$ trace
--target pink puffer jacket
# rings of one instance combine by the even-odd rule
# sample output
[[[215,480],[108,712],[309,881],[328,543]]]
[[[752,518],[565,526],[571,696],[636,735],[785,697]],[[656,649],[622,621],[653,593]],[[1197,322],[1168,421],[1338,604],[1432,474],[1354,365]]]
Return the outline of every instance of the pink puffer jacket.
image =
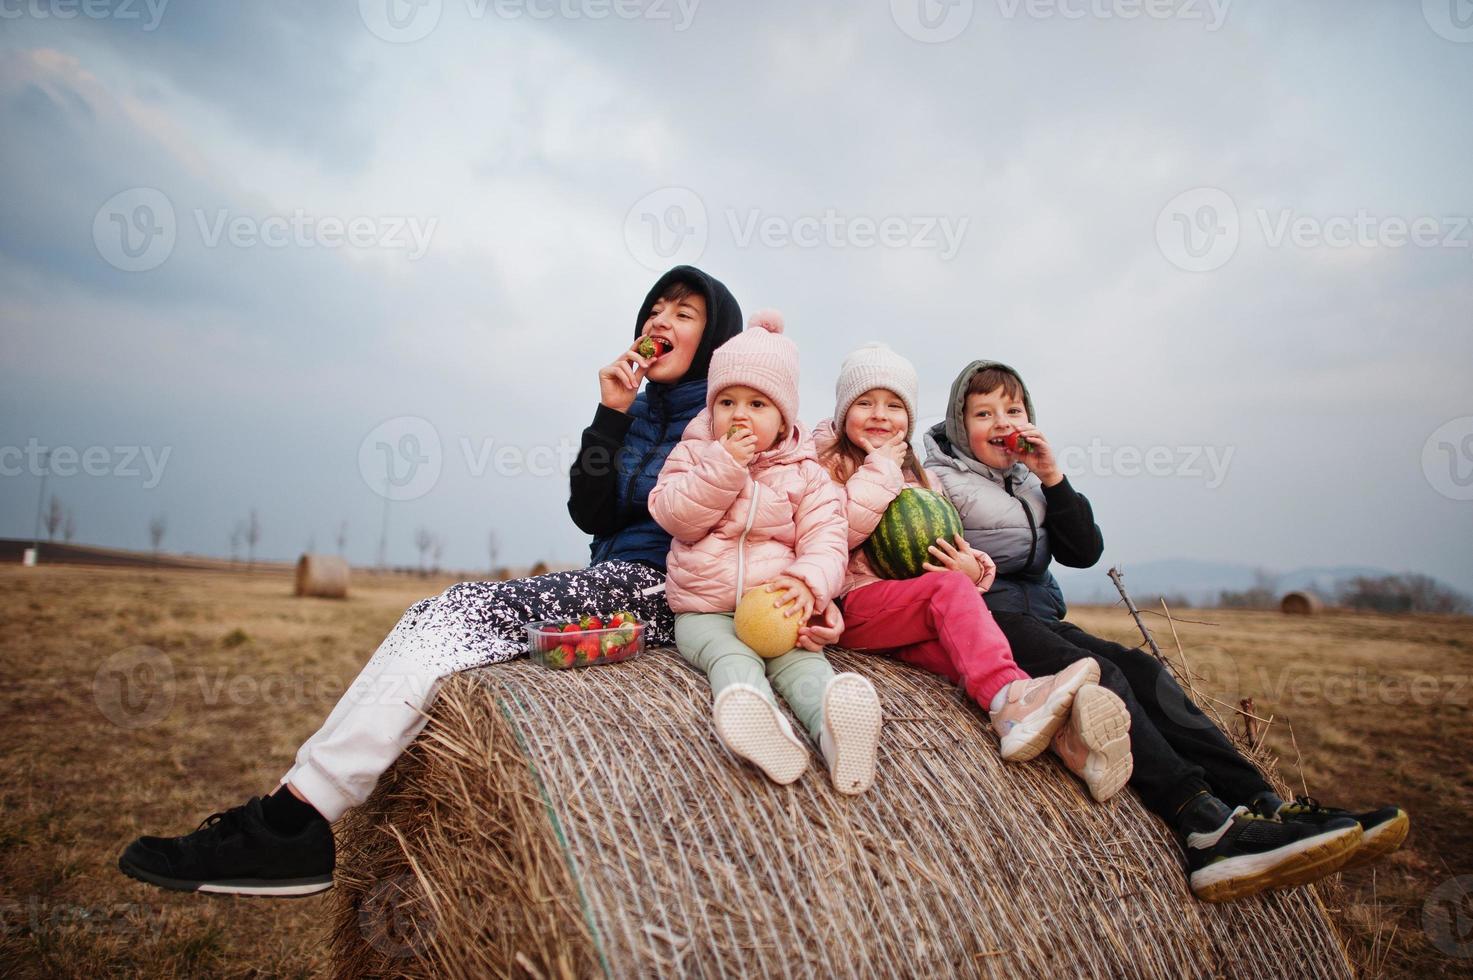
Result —
[[[889,506],[905,487],[923,486],[890,459],[871,454],[845,484],[835,484],[842,496],[848,528],[848,546],[851,550],[844,584],[839,595],[845,595],[855,589],[881,581],[863,551],[863,546]],[[815,428],[814,439],[817,453],[827,452],[838,438],[832,419],[826,419]],[[926,489],[937,489],[933,478],[927,473]]]
[[[711,436],[709,411],[702,411],[687,427],[680,442],[670,454],[647,501],[651,516],[673,536],[667,571],[667,600],[673,612],[733,612],[742,593],[786,573],[803,581],[815,595],[816,611],[824,610],[843,584],[848,552],[841,493],[817,460],[812,440],[800,423],[795,423],[784,440],[743,467]]]

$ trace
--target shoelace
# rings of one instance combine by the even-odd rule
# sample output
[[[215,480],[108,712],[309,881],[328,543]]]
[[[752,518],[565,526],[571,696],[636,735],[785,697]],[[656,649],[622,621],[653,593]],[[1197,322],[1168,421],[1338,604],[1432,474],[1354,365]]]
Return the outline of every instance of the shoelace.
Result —
[[[213,813],[204,819],[197,828],[196,832],[207,830],[213,830],[217,836],[221,836],[238,827],[240,822],[240,808],[235,808],[231,810]]]
[[[1313,814],[1327,810],[1311,796],[1296,796],[1293,802],[1282,808],[1286,811],[1305,814]]]

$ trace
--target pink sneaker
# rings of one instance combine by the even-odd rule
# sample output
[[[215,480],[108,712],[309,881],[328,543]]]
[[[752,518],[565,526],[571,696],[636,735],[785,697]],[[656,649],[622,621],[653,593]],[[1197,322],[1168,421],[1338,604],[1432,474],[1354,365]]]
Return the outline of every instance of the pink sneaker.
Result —
[[[1084,780],[1093,798],[1104,803],[1126,785],[1133,771],[1133,761],[1129,737],[1131,719],[1123,702],[1116,694],[1096,684],[1088,684],[1077,692],[1068,722],[1055,736],[1051,747],[1069,769]]]
[[[991,716],[993,727],[1001,738],[1001,756],[1005,761],[1022,762],[1033,759],[1046,749],[1054,735],[1069,717],[1071,706],[1077,692],[1085,685],[1098,681],[1100,674],[1098,662],[1086,657],[1054,675],[1014,681],[1003,690],[1004,703]]]

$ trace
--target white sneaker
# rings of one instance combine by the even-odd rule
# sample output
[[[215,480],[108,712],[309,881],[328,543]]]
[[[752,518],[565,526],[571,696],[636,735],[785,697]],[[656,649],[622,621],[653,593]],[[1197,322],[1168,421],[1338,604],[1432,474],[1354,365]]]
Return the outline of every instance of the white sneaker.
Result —
[[[869,789],[875,778],[877,746],[882,723],[882,711],[878,696],[872,684],[866,679],[854,673],[843,673],[832,678],[825,689],[823,700],[823,723],[820,739],[820,749],[829,767],[833,784],[838,792],[848,795],[860,794]]]
[[[1133,772],[1133,758],[1129,736],[1131,718],[1123,701],[1109,689],[1090,683],[1080,689],[1075,698],[1068,723],[1057,732],[1051,747],[1070,770],[1084,780],[1093,798],[1104,803],[1126,786]]]
[[[784,714],[755,688],[749,685],[738,683],[725,688],[716,698],[713,710],[715,726],[719,739],[732,753],[755,764],[774,782],[785,785],[796,781],[807,768],[810,749],[796,735]]]

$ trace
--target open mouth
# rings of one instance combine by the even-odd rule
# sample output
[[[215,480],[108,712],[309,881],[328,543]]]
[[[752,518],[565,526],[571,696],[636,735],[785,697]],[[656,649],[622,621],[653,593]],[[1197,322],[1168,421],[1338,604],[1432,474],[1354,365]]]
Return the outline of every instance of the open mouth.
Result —
[[[655,359],[668,353],[673,349],[673,344],[667,339],[650,335],[643,338],[636,349],[639,354],[647,359]]]

